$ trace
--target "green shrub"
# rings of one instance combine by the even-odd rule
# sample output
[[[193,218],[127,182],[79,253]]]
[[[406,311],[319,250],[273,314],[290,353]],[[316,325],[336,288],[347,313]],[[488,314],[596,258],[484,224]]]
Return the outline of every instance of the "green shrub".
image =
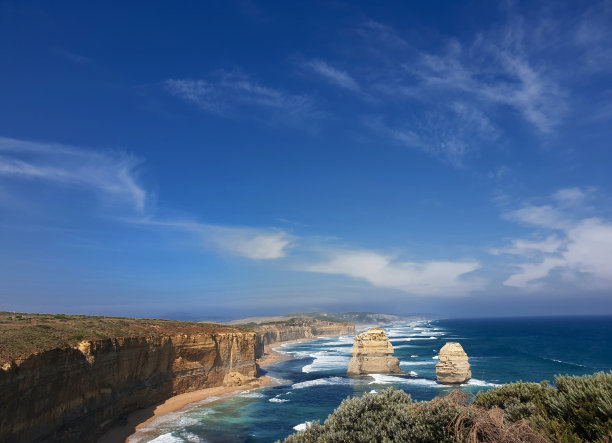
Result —
[[[612,372],[582,376],[557,376],[552,387],[547,382],[537,383],[512,383],[477,395],[472,405],[468,404],[467,395],[458,391],[428,402],[413,402],[410,397],[402,391],[388,389],[378,394],[366,394],[359,398],[347,398],[323,423],[311,423],[307,429],[287,438],[284,443],[307,443],[432,442],[490,442],[495,443],[532,442],[595,442],[612,443]]]
[[[513,422],[528,418],[539,411],[542,412],[545,399],[553,393],[555,389],[548,386],[548,382],[545,381],[539,384],[518,382],[502,386],[486,392],[481,392],[477,394],[474,404],[488,409],[496,407],[504,410],[506,414],[506,418]]]
[[[413,403],[410,396],[401,391],[388,389],[378,394],[365,394],[361,397],[345,399],[334,413],[329,416],[323,426],[316,422],[310,424],[306,430],[286,438],[285,443],[321,442],[356,443],[415,441],[427,443],[453,442],[447,425],[457,414],[457,405],[449,406],[448,402],[433,402]]]

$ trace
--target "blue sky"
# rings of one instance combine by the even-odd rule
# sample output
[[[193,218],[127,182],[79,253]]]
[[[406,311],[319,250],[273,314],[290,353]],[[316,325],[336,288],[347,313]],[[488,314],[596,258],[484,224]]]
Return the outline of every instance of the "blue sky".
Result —
[[[296,310],[418,312],[455,316],[612,313],[612,2],[303,2],[149,2],[146,6],[121,2],[56,2],[4,1],[0,7],[0,309],[34,312],[94,313],[112,315],[213,317],[284,313]]]

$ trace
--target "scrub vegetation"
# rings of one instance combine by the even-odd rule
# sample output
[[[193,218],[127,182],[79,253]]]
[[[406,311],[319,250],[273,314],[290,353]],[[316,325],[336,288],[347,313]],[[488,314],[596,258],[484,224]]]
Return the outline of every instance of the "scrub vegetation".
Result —
[[[311,422],[306,429],[285,439],[285,443],[316,443],[424,442],[498,442],[502,443],[529,442],[595,442],[612,443],[612,372],[583,376],[557,376],[552,385],[547,382],[537,383],[513,383],[478,394],[471,402],[468,395],[458,390],[428,402],[415,402],[401,390],[387,389],[378,394],[370,393],[359,397],[346,399],[323,423]]]
[[[234,332],[237,328],[210,323],[201,323],[163,320],[56,314],[32,314],[5,312],[0,312],[0,364],[4,364],[18,358],[25,357],[34,353],[57,348],[74,346],[83,340],[112,339],[124,337],[170,335],[184,333]]]

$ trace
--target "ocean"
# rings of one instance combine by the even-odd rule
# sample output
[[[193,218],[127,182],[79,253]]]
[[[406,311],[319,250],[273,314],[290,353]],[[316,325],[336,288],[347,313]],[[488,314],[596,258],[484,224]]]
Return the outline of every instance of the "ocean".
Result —
[[[267,367],[264,374],[283,381],[280,385],[253,392],[246,392],[230,398],[203,402],[181,412],[161,417],[135,435],[132,442],[208,442],[212,443],[245,442],[274,442],[304,427],[307,421],[323,420],[347,397],[392,387],[403,390],[417,400],[430,400],[455,388],[440,386],[435,379],[436,354],[447,341],[459,341],[469,357],[473,378],[459,388],[471,394],[505,383],[516,381],[538,382],[542,380],[552,381],[555,374],[580,375],[612,370],[612,317],[551,317],[546,318],[474,319],[422,321],[383,327],[392,342],[401,367],[407,375],[373,375],[354,377],[345,376],[353,341],[353,336],[325,338],[316,341],[282,346],[279,350],[295,358]]]

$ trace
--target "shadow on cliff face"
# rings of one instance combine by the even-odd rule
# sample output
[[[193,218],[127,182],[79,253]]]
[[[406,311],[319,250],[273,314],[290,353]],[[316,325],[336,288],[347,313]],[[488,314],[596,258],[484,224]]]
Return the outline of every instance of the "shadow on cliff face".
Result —
[[[34,354],[6,365],[0,371],[0,441],[21,442],[94,442],[105,432],[118,423],[124,425],[126,436],[134,432],[135,426],[151,417],[156,405],[174,395],[214,386],[220,386],[226,374],[231,371],[255,375],[255,332],[236,332],[150,337],[130,337],[84,341],[77,346],[58,348]],[[137,421],[127,422],[127,415],[140,409]],[[123,441],[119,437],[110,441]]]
[[[172,395],[173,387],[172,365],[176,352],[169,338],[155,338],[133,337],[124,339],[91,341],[77,348],[59,348],[35,354],[12,364],[0,373],[0,387],[3,394],[0,403],[0,440],[13,442],[48,441],[93,441],[119,418],[134,410],[160,401]]]

